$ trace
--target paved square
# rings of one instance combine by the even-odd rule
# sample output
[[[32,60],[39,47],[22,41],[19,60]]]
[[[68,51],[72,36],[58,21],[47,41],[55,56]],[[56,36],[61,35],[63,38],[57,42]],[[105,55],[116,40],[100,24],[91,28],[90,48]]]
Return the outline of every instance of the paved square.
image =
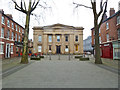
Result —
[[[8,76],[3,79],[3,88],[118,88],[118,74],[111,72],[98,66],[93,64],[89,61],[81,61],[70,58],[72,59],[69,61],[67,56],[62,55],[61,58],[61,60],[58,60],[58,56],[51,56],[52,60],[49,60],[49,57],[45,58],[47,57],[43,58],[46,60],[37,61],[18,71]]]

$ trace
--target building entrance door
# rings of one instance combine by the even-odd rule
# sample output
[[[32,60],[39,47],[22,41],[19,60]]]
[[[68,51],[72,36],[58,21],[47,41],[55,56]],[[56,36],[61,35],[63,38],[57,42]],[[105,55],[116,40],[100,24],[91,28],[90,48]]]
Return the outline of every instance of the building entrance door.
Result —
[[[10,56],[10,44],[6,44],[6,58],[9,58]]]
[[[60,54],[60,46],[56,46],[56,54]]]

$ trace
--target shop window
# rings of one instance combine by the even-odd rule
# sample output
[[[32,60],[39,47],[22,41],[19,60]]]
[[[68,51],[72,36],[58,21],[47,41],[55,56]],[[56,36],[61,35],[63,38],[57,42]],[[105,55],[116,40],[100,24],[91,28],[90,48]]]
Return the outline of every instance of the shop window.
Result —
[[[120,29],[118,29],[118,39],[120,39]]]
[[[18,53],[18,47],[16,47],[16,53]]]
[[[120,48],[115,48],[114,51],[114,55],[115,57],[119,57],[120,59]]]

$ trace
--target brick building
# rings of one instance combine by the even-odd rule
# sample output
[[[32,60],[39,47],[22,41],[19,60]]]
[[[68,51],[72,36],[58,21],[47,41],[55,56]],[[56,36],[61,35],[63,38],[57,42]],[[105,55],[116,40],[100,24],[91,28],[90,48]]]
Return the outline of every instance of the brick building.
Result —
[[[7,58],[19,56],[19,55],[22,50],[22,40],[24,32],[24,28],[16,22],[13,20],[12,15],[8,14],[4,14],[4,11],[2,10],[0,10],[0,58]]]
[[[116,48],[114,47],[113,42],[116,43],[114,42],[118,42],[115,44],[119,44],[120,36],[120,10],[115,13],[115,12],[114,8],[110,8],[109,15],[110,15],[107,19],[107,17],[105,14],[103,22],[99,30],[99,39],[101,51],[101,57],[106,58],[117,59],[119,59],[114,57],[120,57],[120,47],[116,47]],[[94,41],[95,43],[94,34],[95,36],[94,28],[90,29],[92,30],[92,45],[94,48]]]

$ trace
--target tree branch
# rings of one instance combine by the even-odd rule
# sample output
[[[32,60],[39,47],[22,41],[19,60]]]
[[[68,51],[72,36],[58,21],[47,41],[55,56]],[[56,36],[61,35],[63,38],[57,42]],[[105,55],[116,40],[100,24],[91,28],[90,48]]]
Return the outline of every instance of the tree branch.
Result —
[[[101,22],[100,20],[99,26],[102,24],[104,16],[107,11],[107,4],[108,0],[106,0],[105,5],[105,6],[102,17]]]
[[[31,12],[36,8],[40,0],[38,0],[34,7],[31,8]]]
[[[93,8],[82,4],[78,4],[73,2],[74,5],[75,3],[76,7],[76,8],[80,6],[82,6],[86,8],[92,9]]]
[[[22,12],[26,14],[28,12],[25,10],[16,3],[16,1],[12,0],[13,1],[15,5],[15,9],[17,9],[17,10]],[[21,0],[21,1],[22,1],[23,0]],[[21,4],[22,4],[22,3],[21,2]]]

